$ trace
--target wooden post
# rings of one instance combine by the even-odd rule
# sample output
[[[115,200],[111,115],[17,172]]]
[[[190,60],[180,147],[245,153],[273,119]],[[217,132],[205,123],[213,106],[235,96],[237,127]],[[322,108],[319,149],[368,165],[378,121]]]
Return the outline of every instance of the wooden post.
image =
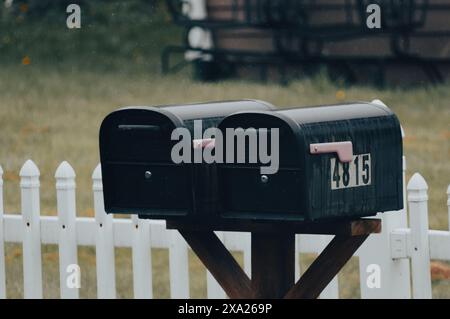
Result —
[[[297,299],[302,298],[309,299],[313,299],[317,298],[323,290],[346,263],[366,239],[370,235],[353,236],[347,236],[337,235],[316,259],[299,280],[289,291],[284,298],[291,299]]]
[[[226,299],[226,294],[225,292],[220,285],[215,279],[213,275],[211,274],[209,270],[207,270],[207,295],[208,299]],[[217,237],[223,242],[224,242],[224,236],[223,232],[216,232]]]
[[[319,297],[321,299],[339,299],[339,291],[338,280],[338,276],[336,275],[324,289],[321,293]],[[330,242],[332,240],[332,236],[322,235],[319,237],[323,244],[323,249],[319,252],[322,252]]]
[[[213,276],[222,287],[230,298],[316,298],[330,282],[371,233],[381,233],[381,220],[365,218],[351,221],[343,221],[332,223],[307,223],[271,224],[243,223],[231,225],[226,223],[212,224],[172,221],[167,221],[166,225],[167,229],[177,229]],[[336,234],[334,238],[295,285],[295,233],[318,234]],[[251,259],[252,279],[249,278],[230,253],[213,231],[221,228],[226,231],[240,229],[251,232]]]
[[[253,294],[250,280],[242,269],[213,231],[192,231],[179,229],[180,232],[192,249],[222,287],[230,298],[238,299],[247,298],[252,298]]]
[[[295,277],[295,234],[290,232],[284,233],[261,233],[253,232],[251,239],[252,245],[251,249],[252,253],[252,287],[256,298],[283,298],[284,296],[294,283]]]

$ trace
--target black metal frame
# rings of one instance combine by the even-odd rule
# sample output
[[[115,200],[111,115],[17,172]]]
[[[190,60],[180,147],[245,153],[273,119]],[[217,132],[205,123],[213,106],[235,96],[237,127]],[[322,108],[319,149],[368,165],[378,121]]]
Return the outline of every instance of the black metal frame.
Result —
[[[181,8],[185,0],[167,0],[168,8],[175,22],[184,28],[183,44],[179,46],[169,46],[164,49],[161,57],[163,73],[178,70],[189,62],[184,60],[171,67],[170,55],[188,51],[197,52],[207,55],[214,61],[235,64],[253,63],[253,64],[278,66],[282,80],[286,80],[284,71],[287,66],[293,64],[304,65],[314,63],[323,65],[339,64],[350,72],[349,64],[371,64],[380,66],[380,79],[384,78],[384,66],[390,63],[411,63],[421,67],[431,82],[442,82],[444,78],[437,65],[443,62],[450,62],[450,58],[429,58],[409,53],[409,40],[411,36],[424,38],[437,37],[450,37],[450,29],[438,32],[421,31],[420,28],[425,24],[428,12],[434,10],[446,10],[450,14],[450,5],[431,5],[428,0],[346,0],[344,4],[319,4],[314,0],[229,0],[230,6],[217,7],[213,9],[228,13],[229,18],[220,19],[208,18],[200,20],[193,20],[183,14]],[[213,36],[219,30],[237,30],[245,28],[274,31],[274,53],[266,53],[241,49],[226,49],[220,48],[206,49],[191,47],[188,40],[189,32],[194,26],[210,31]],[[322,44],[327,41],[340,41],[375,36],[389,38],[391,55],[387,56],[326,56],[322,54]],[[346,18],[341,24],[316,25],[308,20],[309,14],[315,11],[338,11],[344,10]],[[368,4],[378,4],[383,12],[381,29],[368,29],[365,24],[367,14],[366,9]],[[260,75],[264,79],[264,70]]]

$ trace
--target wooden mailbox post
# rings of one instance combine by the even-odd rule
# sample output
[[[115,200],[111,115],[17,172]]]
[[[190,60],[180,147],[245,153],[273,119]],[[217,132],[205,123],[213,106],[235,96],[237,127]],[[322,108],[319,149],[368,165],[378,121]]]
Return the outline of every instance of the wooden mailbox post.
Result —
[[[323,290],[368,237],[372,233],[379,233],[381,229],[381,221],[377,219],[358,219],[358,220],[323,223],[275,223],[242,222],[238,225],[225,223],[215,224],[201,224],[190,222],[183,222],[167,221],[167,229],[177,229],[231,299],[254,298],[266,298],[273,299],[280,298],[295,299],[299,298],[310,299],[317,298]],[[321,234],[336,235],[333,239],[295,284],[295,234]],[[248,277],[234,258],[214,233],[214,231],[229,231],[232,230],[251,231],[251,238],[252,280]]]

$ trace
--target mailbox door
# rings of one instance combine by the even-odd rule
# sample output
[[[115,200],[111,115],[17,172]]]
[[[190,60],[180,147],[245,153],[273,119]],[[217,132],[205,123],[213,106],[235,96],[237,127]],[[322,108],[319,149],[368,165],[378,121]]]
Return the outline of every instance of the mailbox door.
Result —
[[[261,163],[258,155],[258,163],[248,163],[249,155],[249,144],[246,144],[245,163],[236,163],[237,145],[236,138],[234,145],[234,163],[226,163],[218,165],[220,202],[223,217],[228,218],[270,220],[304,220],[303,211],[306,206],[301,195],[304,188],[304,172],[301,168],[303,161],[300,155],[299,148],[300,143],[292,129],[298,130],[298,126],[273,113],[259,112],[248,112],[231,115],[218,126],[224,133],[224,145],[228,146],[226,130],[240,128],[245,129],[252,128],[256,131],[275,129],[279,130],[279,164],[278,171],[274,174],[265,174],[261,172],[261,167],[269,164]],[[266,140],[270,141],[270,131]],[[269,155],[272,150],[269,142]],[[227,148],[225,152],[231,152]]]
[[[180,215],[186,212],[189,203],[186,190],[188,186],[187,181],[188,177],[186,173],[186,169],[180,165],[162,165],[147,163],[132,164],[120,163],[111,163],[105,167],[104,173],[109,176],[108,181],[112,181],[115,185],[111,189],[109,194],[111,201],[110,210],[123,213],[158,214],[163,212],[168,213],[173,212],[173,215]],[[174,179],[179,182],[173,183]]]
[[[170,138],[172,130],[182,122],[154,108],[144,109],[132,109],[120,110],[109,115],[103,123],[100,133],[100,145],[105,205],[105,210],[109,213],[132,213],[147,214],[156,218],[160,215],[184,215],[191,209],[191,202],[189,196],[189,188],[190,172],[186,165],[173,163],[170,156],[173,143]]]
[[[301,124],[301,130],[305,137],[305,140],[307,195],[310,198],[308,212],[309,219],[314,220],[328,218],[344,218],[374,215],[381,211],[397,210],[403,208],[402,191],[402,142],[400,126],[395,114],[388,116],[374,117],[316,123]],[[341,162],[336,153],[316,154],[310,154],[310,144],[330,143],[352,141],[353,149],[353,159],[347,163]]]
[[[223,211],[222,217],[249,219],[257,218],[261,220],[266,219],[288,219],[303,220],[303,216],[300,208],[302,204],[302,199],[299,195],[302,185],[304,172],[295,168],[281,168],[275,175],[267,175],[268,180],[262,178],[266,175],[261,174],[259,167],[237,166],[227,166],[222,167],[219,171],[220,189],[221,203]]]

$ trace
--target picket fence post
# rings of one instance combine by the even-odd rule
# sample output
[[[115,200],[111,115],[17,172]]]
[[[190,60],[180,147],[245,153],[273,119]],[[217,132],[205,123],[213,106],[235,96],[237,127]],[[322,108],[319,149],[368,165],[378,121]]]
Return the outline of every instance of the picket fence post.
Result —
[[[448,214],[448,226],[450,232],[450,185],[449,183],[447,190],[447,198]]]
[[[151,256],[150,233],[150,227],[149,220],[143,219],[139,219],[137,215],[133,215],[132,218],[133,235],[132,242],[132,254],[133,276],[134,297],[138,299],[149,299],[153,297],[152,288],[152,269]]]
[[[93,181],[94,203],[95,217],[97,229],[96,230],[96,264],[97,286],[97,297],[103,299],[112,299],[116,298],[115,269],[113,226],[112,215],[107,215],[104,209],[103,192],[101,168],[100,164],[98,164],[93,173],[92,177]]]
[[[21,193],[21,202],[23,222],[22,221],[23,243],[23,261],[24,283],[24,298],[40,299],[43,297],[42,282],[42,268],[41,245],[40,216],[39,179],[40,173],[38,168],[33,161],[27,160],[22,167],[20,171],[21,183],[20,181]]]
[[[170,230],[169,233],[170,238],[169,245],[169,262],[170,282],[170,286],[171,298],[176,299],[185,299],[189,298],[189,274],[188,251],[188,247],[186,242],[177,230]]]
[[[300,236],[301,235],[297,234],[295,236],[295,258],[294,279],[296,283],[300,278],[301,274],[300,257]]]
[[[65,161],[60,164],[55,173],[57,196],[58,228],[59,226],[59,254],[60,288],[61,299],[75,299],[79,298],[79,290],[80,284],[79,280],[80,270],[78,265],[77,250],[76,227],[76,211],[75,190],[76,186],[75,179],[76,175],[73,169],[69,163]]]
[[[3,170],[0,164],[0,299],[5,299],[6,297],[6,285],[5,262],[4,239],[4,232],[3,213],[4,215],[3,206]]]
[[[243,264],[244,262],[243,269],[244,271],[251,280],[251,234],[247,232],[241,232],[243,233],[239,233],[241,237],[241,241],[243,242]]]
[[[427,196],[428,185],[424,179],[419,173],[415,173],[410,180],[407,187],[408,191],[409,215],[411,234],[411,261],[413,292],[413,298],[418,299],[428,299],[432,297],[431,285],[430,264],[429,239],[428,234],[428,194]]]

